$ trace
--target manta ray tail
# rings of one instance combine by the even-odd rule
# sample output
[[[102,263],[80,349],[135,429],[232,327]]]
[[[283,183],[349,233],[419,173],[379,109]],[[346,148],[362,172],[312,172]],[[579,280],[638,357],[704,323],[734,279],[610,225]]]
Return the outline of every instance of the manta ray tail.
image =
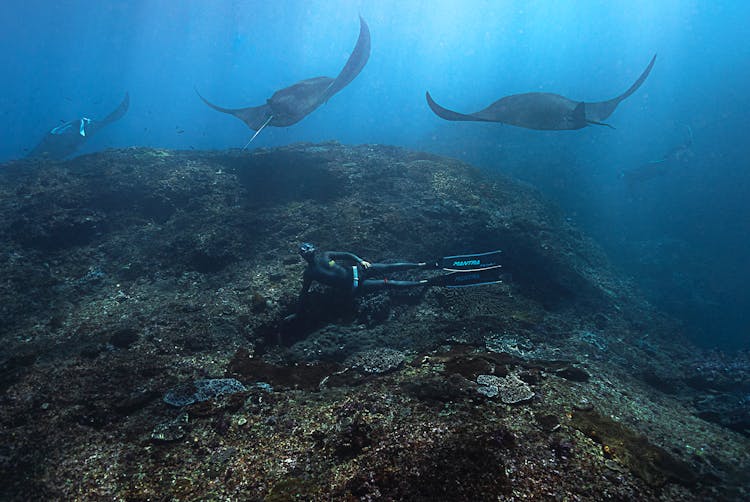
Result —
[[[590,120],[586,120],[586,123],[589,124],[603,126],[613,129],[615,129],[615,127],[610,124],[596,121]]]
[[[637,80],[633,83],[629,89],[619,96],[610,100],[602,102],[586,103],[585,105],[586,121],[590,123],[597,123],[607,119],[614,111],[620,102],[632,95],[645,81],[653,67],[656,59],[656,55],[654,55],[649,64]]]
[[[268,124],[273,118],[272,114],[266,121],[253,135],[250,139],[245,145],[242,149],[243,150],[247,149],[249,145]]]
[[[232,115],[240,119],[250,128],[258,132],[267,125],[269,124],[273,117],[270,106],[266,104],[260,106],[235,109],[224,108],[210,102],[199,93],[196,88],[196,93],[205,104],[218,111]]]

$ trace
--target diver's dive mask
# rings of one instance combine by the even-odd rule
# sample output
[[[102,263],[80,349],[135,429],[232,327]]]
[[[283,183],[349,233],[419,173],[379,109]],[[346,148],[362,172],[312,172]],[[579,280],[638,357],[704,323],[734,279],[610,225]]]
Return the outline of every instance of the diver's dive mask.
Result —
[[[316,249],[314,245],[310,243],[302,243],[299,247],[299,254],[304,257],[306,258],[313,255],[315,253]]]

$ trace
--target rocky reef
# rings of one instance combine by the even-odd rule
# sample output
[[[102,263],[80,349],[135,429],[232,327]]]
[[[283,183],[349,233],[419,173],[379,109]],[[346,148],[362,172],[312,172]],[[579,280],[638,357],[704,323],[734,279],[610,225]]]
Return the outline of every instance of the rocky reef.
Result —
[[[616,273],[596,245],[529,186],[430,154],[377,145],[346,146],[327,142],[253,151],[203,152],[132,148],[87,155],[65,162],[24,161],[0,165],[0,496],[4,500],[516,500],[667,500],[748,499],[750,486],[750,429],[746,358],[702,353],[685,342],[681,326],[643,301],[635,283]],[[360,298],[341,298],[318,286],[311,292],[304,314],[293,320],[304,265],[294,249],[303,240],[327,249],[354,252],[370,261],[431,260],[442,256],[502,249],[503,283],[460,289],[432,288],[383,292]]]

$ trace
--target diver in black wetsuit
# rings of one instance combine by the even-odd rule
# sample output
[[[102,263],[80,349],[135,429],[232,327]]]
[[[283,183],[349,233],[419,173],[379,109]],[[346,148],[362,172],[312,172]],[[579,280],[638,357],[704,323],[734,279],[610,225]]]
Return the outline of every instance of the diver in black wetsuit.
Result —
[[[294,330],[289,327],[300,323],[305,306],[306,296],[313,281],[332,287],[341,295],[351,298],[356,295],[389,288],[400,289],[435,286],[451,288],[460,288],[499,283],[501,279],[499,274],[500,268],[500,250],[484,253],[446,256],[434,261],[424,262],[371,263],[350,252],[317,252],[315,246],[309,243],[302,243],[299,247],[299,253],[307,263],[303,278],[303,286],[300,294],[296,312],[284,317],[284,324],[275,331],[277,338],[285,338],[291,333],[294,337]],[[441,270],[448,272],[417,281],[393,280],[386,278],[372,278],[373,275],[407,270],[412,269]]]
[[[379,263],[371,263],[351,253],[345,252],[316,252],[315,246],[309,243],[302,243],[299,248],[299,254],[309,263],[303,275],[303,286],[300,296],[299,304],[301,309],[305,296],[314,280],[341,291],[346,291],[351,294],[364,293],[379,289],[390,288],[407,288],[431,285],[431,280],[408,281],[383,278],[373,279],[372,275],[419,268],[428,269],[437,268],[437,264],[424,262],[416,263],[407,262],[383,264]]]

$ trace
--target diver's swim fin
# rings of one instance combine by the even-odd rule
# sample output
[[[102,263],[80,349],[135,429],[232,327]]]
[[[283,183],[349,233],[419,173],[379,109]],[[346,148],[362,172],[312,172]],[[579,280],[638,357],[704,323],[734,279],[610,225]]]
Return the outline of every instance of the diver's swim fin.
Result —
[[[499,262],[500,255],[502,251],[498,250],[491,252],[476,254],[449,256],[444,257],[438,261],[438,267],[451,272],[462,272],[479,271],[498,268],[502,266]]]
[[[449,288],[458,288],[483,285],[488,284],[493,284],[501,282],[499,266],[472,271],[465,271],[461,272],[457,271],[430,279],[429,281],[431,285]]]

